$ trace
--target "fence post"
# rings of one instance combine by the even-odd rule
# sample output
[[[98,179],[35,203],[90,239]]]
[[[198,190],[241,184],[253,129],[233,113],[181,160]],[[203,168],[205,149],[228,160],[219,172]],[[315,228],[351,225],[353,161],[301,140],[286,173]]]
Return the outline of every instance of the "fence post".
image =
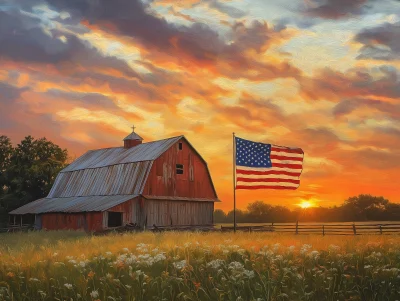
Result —
[[[353,222],[353,232],[355,236],[356,234],[356,226]]]
[[[295,233],[297,236],[298,232],[298,221],[296,221],[296,228]]]
[[[382,229],[382,225],[379,225],[380,231],[381,236],[383,231]]]
[[[322,224],[322,228],[323,236],[325,236],[324,224],[323,226]]]

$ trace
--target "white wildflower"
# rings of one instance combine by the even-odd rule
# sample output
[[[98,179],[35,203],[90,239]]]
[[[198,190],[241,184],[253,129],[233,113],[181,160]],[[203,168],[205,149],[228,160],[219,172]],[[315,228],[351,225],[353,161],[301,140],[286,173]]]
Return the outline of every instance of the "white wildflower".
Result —
[[[99,296],[99,294],[97,290],[93,290],[90,294],[91,297],[94,298],[98,298]]]
[[[312,248],[312,245],[306,244],[305,244],[301,247],[300,252],[300,254],[304,255],[305,254],[309,251],[308,250]]]
[[[209,261],[211,262],[207,263],[207,267],[210,267],[214,269],[218,269],[223,265],[225,264],[225,261],[220,259],[215,259],[217,260]]]
[[[243,275],[249,278],[253,278],[254,276],[254,271],[244,270],[243,273]]]
[[[158,254],[153,257],[155,262],[157,262],[161,261],[166,260],[166,256],[164,254],[160,253]]]
[[[180,270],[182,269],[187,265],[186,260],[181,260],[183,261],[174,262],[173,264],[176,269]]]
[[[36,278],[30,278],[29,281],[34,282],[40,282],[40,280]]]
[[[340,248],[339,246],[331,244],[330,246],[329,244],[328,250],[333,253],[335,253],[339,252]]]
[[[277,243],[273,245],[273,251],[276,252],[278,251],[281,245],[279,244],[281,243]]]
[[[315,251],[310,252],[309,257],[310,257],[315,260],[319,258],[320,254],[318,251],[314,250]]]
[[[127,248],[123,248],[122,251],[126,253],[129,253],[129,249]]]
[[[228,266],[229,269],[234,270],[240,270],[244,268],[243,264],[239,262],[235,261],[231,262]]]
[[[67,283],[63,285],[68,289],[72,289],[73,285],[72,287],[72,284]]]
[[[288,251],[290,252],[294,252],[295,248],[296,247],[292,245],[288,247]]]
[[[138,277],[145,274],[143,273],[145,272],[140,271],[142,270],[138,270],[134,273],[136,273],[136,277],[137,275]]]

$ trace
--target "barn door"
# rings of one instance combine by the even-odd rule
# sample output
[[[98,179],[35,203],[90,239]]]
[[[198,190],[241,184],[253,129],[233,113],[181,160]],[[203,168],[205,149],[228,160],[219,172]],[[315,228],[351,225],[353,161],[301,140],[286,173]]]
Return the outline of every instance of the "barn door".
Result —
[[[42,215],[38,214],[36,214],[35,217],[35,224],[34,228],[37,230],[41,230],[42,228]]]

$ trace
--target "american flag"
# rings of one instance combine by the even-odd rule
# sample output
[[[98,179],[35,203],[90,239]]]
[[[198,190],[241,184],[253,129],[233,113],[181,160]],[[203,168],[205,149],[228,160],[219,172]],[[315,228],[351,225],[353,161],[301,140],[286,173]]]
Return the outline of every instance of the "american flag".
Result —
[[[300,183],[300,177],[302,169],[304,153],[302,149],[298,148],[292,148],[250,141],[241,138],[235,137],[236,155],[236,189],[295,189],[299,187]]]

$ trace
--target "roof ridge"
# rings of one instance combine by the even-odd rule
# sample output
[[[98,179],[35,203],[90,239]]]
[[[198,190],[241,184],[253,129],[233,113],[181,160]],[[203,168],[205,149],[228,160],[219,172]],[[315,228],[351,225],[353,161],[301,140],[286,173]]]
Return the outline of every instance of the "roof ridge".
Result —
[[[161,139],[147,142],[142,143],[137,146],[148,144],[154,143],[158,142],[172,139],[180,137],[184,137],[184,135],[177,135],[179,136],[175,136],[168,138]],[[87,151],[87,152],[101,150],[109,149],[113,149],[124,148],[123,146],[118,146],[114,147],[108,147],[92,149]]]

